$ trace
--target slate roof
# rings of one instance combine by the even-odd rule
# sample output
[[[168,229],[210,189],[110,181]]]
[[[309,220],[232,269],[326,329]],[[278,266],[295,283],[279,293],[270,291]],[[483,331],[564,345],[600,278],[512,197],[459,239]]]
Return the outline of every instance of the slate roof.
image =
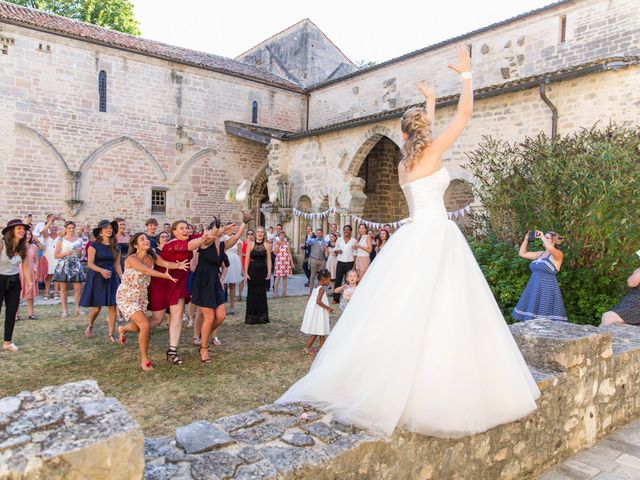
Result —
[[[10,3],[0,1],[0,22],[3,22],[85,41],[174,62],[192,66],[247,79],[301,93],[305,92],[297,84],[270,73],[231,59],[212,54],[175,46],[127,34],[110,29]]]

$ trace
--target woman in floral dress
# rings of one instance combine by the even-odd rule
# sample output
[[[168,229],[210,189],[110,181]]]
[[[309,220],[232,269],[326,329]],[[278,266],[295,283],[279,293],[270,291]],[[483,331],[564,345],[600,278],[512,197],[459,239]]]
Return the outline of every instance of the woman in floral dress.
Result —
[[[280,278],[282,278],[282,297],[286,296],[286,289],[288,276],[292,274],[293,268],[293,261],[288,242],[285,234],[282,230],[279,234],[279,241],[275,242],[275,249],[274,253],[276,254],[275,263],[275,272],[274,297],[278,295],[278,287]]]
[[[137,233],[131,239],[129,245],[128,256],[125,260],[125,269],[116,296],[117,307],[129,323],[118,327],[119,341],[123,345],[126,341],[126,332],[139,332],[138,339],[141,356],[141,366],[144,371],[153,370],[153,365],[148,356],[150,319],[146,314],[148,303],[148,290],[151,277],[163,278],[174,283],[178,281],[170,275],[168,270],[177,270],[188,271],[188,261],[174,262],[168,262],[156,255],[154,251],[150,249],[151,244],[145,233]],[[161,272],[154,269],[154,264],[163,267],[167,271]]]
[[[76,235],[76,225],[73,221],[68,221],[64,224],[65,234],[57,240],[54,255],[58,261],[53,278],[53,282],[60,282],[60,292],[62,311],[62,318],[68,318],[67,295],[67,290],[69,282],[73,285],[74,293],[75,311],[75,315],[84,315],[84,313],[80,308],[79,303],[82,289],[82,285],[86,280],[80,259],[82,253],[80,240]]]

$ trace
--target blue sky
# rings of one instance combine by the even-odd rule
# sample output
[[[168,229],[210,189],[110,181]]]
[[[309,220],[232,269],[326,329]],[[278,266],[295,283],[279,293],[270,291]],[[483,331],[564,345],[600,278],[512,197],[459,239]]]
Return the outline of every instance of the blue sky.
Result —
[[[369,60],[380,62],[551,3],[549,0],[488,0],[483,2],[471,1],[426,1],[402,0],[395,2],[375,0],[321,0],[313,2],[301,0],[238,0],[234,2],[211,0],[133,0],[136,15],[141,25],[142,36],[167,43],[212,53],[232,58],[274,34],[305,18],[310,18],[352,61]]]

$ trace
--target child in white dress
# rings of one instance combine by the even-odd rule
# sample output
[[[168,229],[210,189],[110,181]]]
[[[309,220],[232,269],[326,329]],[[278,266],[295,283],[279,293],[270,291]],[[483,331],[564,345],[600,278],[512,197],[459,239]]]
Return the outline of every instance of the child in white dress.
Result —
[[[330,332],[329,313],[333,313],[333,309],[329,306],[325,288],[331,283],[331,276],[329,270],[323,269],[317,275],[319,285],[315,287],[309,298],[305,311],[302,324],[300,330],[304,333],[310,336],[304,349],[305,354],[311,354],[316,353],[310,348],[319,337],[320,349],[324,345],[325,339]]]
[[[334,289],[334,293],[338,294],[342,293],[339,306],[340,306],[340,309],[344,311],[347,305],[355,292],[359,279],[358,271],[354,270],[350,270],[346,276],[346,283],[339,287]]]

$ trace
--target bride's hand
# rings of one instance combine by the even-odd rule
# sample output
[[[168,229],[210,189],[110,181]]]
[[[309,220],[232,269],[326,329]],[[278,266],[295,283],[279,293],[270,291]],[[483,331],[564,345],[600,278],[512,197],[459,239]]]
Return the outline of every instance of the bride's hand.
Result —
[[[417,86],[420,91],[426,99],[432,99],[436,97],[436,93],[434,88],[429,86],[425,80],[418,82]]]
[[[449,64],[448,67],[454,71],[459,74],[471,71],[471,59],[469,55],[469,52],[466,46],[459,44],[457,47],[458,63],[457,65]]]

